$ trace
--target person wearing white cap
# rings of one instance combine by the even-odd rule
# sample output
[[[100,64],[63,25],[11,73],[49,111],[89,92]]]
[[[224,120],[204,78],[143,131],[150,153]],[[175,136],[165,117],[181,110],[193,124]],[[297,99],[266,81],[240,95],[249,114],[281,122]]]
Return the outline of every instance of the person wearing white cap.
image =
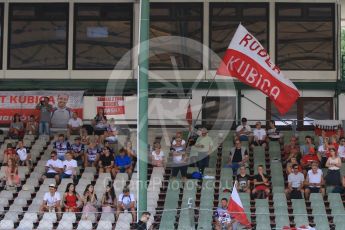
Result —
[[[43,202],[40,208],[40,211],[41,213],[46,212],[55,212],[59,213],[57,215],[59,218],[61,215],[61,198],[60,193],[56,191],[56,185],[54,184],[50,184],[49,187],[49,192],[46,192],[44,195]]]

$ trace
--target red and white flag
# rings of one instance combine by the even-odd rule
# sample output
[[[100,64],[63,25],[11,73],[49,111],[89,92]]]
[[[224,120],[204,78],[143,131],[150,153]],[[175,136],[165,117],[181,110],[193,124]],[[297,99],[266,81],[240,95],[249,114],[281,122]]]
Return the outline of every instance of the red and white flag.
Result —
[[[241,224],[248,227],[251,227],[251,223],[249,221],[247,217],[238,193],[236,188],[236,184],[234,184],[228,207],[228,211],[231,217],[235,219]]]
[[[186,119],[188,124],[191,125],[192,125],[192,120],[193,122],[192,117],[192,112],[190,103],[189,102],[186,114]]]
[[[298,89],[295,86],[289,79],[285,78],[279,67],[272,62],[268,53],[256,38],[251,34],[240,24],[223,58],[222,62],[217,70],[217,75],[219,75],[235,77],[242,82],[250,86],[259,90],[268,96],[273,102],[278,110],[282,115],[286,113],[299,97]]]

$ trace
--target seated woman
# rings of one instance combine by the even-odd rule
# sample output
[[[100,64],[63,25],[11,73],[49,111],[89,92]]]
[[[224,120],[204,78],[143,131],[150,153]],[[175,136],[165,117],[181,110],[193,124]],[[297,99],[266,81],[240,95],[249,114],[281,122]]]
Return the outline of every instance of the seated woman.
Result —
[[[158,143],[157,142],[154,146],[154,150],[151,155],[151,162],[153,166],[162,167],[164,167],[165,160],[164,153],[161,149],[161,145]]]
[[[37,135],[38,131],[38,124],[35,120],[35,116],[34,115],[30,115],[28,121],[27,120],[25,131],[26,129],[26,134],[33,135]]]
[[[102,198],[101,205],[102,203],[102,212],[109,212],[114,213],[116,209],[116,205],[117,201],[115,192],[111,182],[106,186],[106,190]]]
[[[264,174],[264,170],[262,165],[259,165],[257,169],[258,174],[253,177],[254,181],[254,189],[252,190],[252,194],[257,198],[259,198],[263,196],[264,194],[266,198],[269,195],[270,191],[268,178],[266,174]]]
[[[17,147],[16,152],[19,158],[19,165],[26,166],[30,166],[31,164],[31,155],[24,146],[23,141],[19,140],[18,143]]]
[[[9,143],[8,142],[7,147],[4,152],[4,159],[3,163],[6,164],[7,164],[8,161],[11,157],[16,163],[19,160],[18,155],[17,156],[16,152],[11,143]]]
[[[99,168],[99,173],[111,173],[112,169],[114,165],[114,156],[110,153],[110,149],[108,147],[104,147],[101,154],[99,158],[98,164]]]
[[[63,196],[63,202],[62,202],[64,209],[65,212],[78,212],[79,209],[78,200],[80,203],[81,199],[79,195],[75,190],[75,187],[73,183],[68,183],[70,184],[67,184],[66,190]]]
[[[342,164],[341,159],[340,157],[336,155],[336,151],[334,148],[330,148],[329,151],[330,151],[330,155],[326,163],[326,167],[328,168],[327,175],[326,173],[325,179],[326,185],[331,186],[340,186],[342,182],[341,180],[341,176],[340,169]]]
[[[103,135],[104,131],[106,131],[108,126],[107,121],[107,117],[106,117],[103,109],[101,108],[100,108],[97,113],[97,114],[92,122],[92,123],[94,130],[94,134],[97,135]]]
[[[92,142],[91,142],[86,149],[84,155],[84,167],[96,167],[99,157],[99,151],[100,151],[96,143]]]
[[[9,132],[9,137],[13,138],[14,139],[21,139],[23,138],[25,133],[24,129],[24,125],[22,121],[21,122],[20,114],[16,113],[13,117],[13,121],[10,125]]]
[[[115,126],[115,119],[113,118],[111,118],[107,127],[106,132],[105,130],[102,138],[102,142],[107,141],[111,144],[112,144],[116,143],[118,139],[117,136],[120,129],[116,124]]]
[[[20,185],[20,178],[18,174],[18,167],[16,163],[16,161],[11,158],[8,161],[8,165],[5,170],[6,180],[6,186],[9,187],[14,187]]]
[[[132,159],[137,157],[136,154],[136,150],[134,149],[131,141],[127,141],[125,145],[125,149],[129,157],[130,156]]]
[[[268,140],[266,141],[279,141],[280,144],[284,143],[283,142],[283,134],[278,131],[275,125],[275,121],[274,120],[270,120],[272,121],[269,121],[269,125],[268,125],[269,127],[267,129],[267,136]]]
[[[97,210],[96,203],[97,205],[97,196],[95,193],[94,188],[92,184],[88,184],[90,185],[87,185],[85,191],[84,191],[82,200],[83,202],[83,211],[82,209],[83,214],[82,219],[87,219],[89,214],[96,214]]]

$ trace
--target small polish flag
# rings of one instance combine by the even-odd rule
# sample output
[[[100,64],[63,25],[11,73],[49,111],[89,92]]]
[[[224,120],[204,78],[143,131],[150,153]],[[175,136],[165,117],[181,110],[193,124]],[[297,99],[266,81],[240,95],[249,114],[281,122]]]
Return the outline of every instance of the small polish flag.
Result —
[[[189,102],[186,114],[186,119],[188,124],[191,125],[192,125],[193,120],[192,116],[192,112],[190,103]]]
[[[251,223],[249,221],[247,217],[238,193],[236,187],[236,183],[235,181],[230,199],[230,201],[228,207],[228,211],[232,218],[236,219],[239,223],[247,227],[251,227]]]

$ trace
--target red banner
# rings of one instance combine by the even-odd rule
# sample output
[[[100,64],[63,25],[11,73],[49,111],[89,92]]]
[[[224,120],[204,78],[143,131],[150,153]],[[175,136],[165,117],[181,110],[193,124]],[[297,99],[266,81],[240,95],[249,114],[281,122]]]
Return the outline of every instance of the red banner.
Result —
[[[97,111],[98,113],[99,109],[103,109],[106,115],[118,115],[125,114],[124,97],[122,96],[99,96],[101,97],[97,97]]]
[[[36,105],[45,97],[49,97],[49,103],[55,108],[63,105],[65,107],[77,112],[78,116],[82,118],[83,114],[83,91],[0,91],[0,124],[9,124],[13,119],[13,115],[17,113],[21,115],[21,120],[25,123],[30,115],[34,115],[37,121],[39,120],[40,111],[36,109]]]
[[[272,63],[269,55],[256,38],[252,35],[240,24],[229,46],[217,71],[217,75],[230,76],[235,77],[242,82],[261,91],[271,99],[281,114],[285,114],[295,102],[299,96],[299,92],[292,82],[284,77],[278,66]]]

